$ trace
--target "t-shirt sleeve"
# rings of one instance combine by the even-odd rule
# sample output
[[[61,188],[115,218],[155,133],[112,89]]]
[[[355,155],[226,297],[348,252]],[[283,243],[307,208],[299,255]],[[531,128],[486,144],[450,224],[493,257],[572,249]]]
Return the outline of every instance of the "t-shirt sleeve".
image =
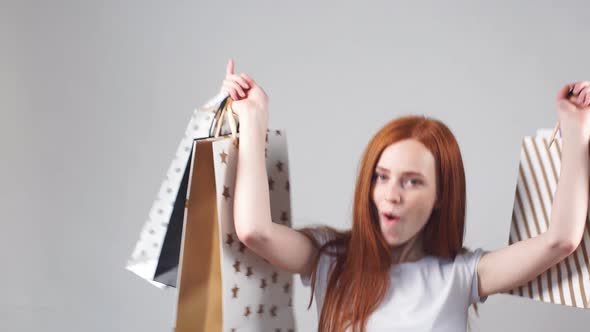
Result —
[[[462,282],[465,287],[469,297],[469,305],[480,302],[483,303],[487,300],[487,296],[483,297],[480,297],[479,292],[479,279],[477,271],[477,267],[482,256],[486,254],[487,252],[480,248],[473,251],[469,251],[461,256],[462,260],[462,266],[460,270]]]
[[[321,281],[322,276],[327,275],[327,270],[328,266],[333,259],[333,258],[329,256],[324,254],[320,258],[318,262],[318,266],[316,270],[316,284]],[[328,230],[320,228],[311,228],[311,233],[318,242],[320,246],[327,242],[334,237],[330,234]],[[311,274],[300,274],[300,280],[304,286],[311,286]]]

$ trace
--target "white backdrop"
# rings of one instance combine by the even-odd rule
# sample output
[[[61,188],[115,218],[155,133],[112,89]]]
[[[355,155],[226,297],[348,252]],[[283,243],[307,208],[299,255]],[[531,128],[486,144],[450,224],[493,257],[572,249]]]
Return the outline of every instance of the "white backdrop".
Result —
[[[318,222],[344,228],[349,225],[356,168],[365,143],[386,122],[404,113],[424,114],[444,120],[458,137],[466,167],[468,201],[466,245],[491,250],[507,244],[521,138],[543,127],[552,128],[557,118],[553,101],[559,88],[566,83],[590,78],[588,1],[530,1],[526,2],[420,1],[334,3],[257,1],[0,1],[0,183],[2,222],[0,234],[0,331],[170,331],[175,294],[160,291],[123,269],[193,109],[218,91],[228,57],[235,57],[237,71],[246,71],[264,87],[270,96],[270,127],[287,129],[290,159],[293,216],[296,228]],[[473,321],[474,331],[554,331],[564,324],[566,332],[590,327],[590,312],[497,294],[480,307],[480,318]],[[317,321],[315,306],[306,311],[310,290],[296,281],[295,303],[300,331],[314,331]]]

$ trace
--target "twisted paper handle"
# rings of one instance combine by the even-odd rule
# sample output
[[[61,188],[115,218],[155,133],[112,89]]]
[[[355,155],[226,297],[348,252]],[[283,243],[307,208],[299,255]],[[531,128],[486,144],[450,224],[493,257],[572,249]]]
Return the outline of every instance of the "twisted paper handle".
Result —
[[[216,138],[220,136],[222,124],[225,116],[230,126],[232,138],[236,138],[237,132],[237,125],[235,120],[233,116],[234,112],[231,106],[232,102],[233,102],[232,98],[228,96],[222,109],[215,115],[216,121],[216,127],[214,133],[214,137]]]

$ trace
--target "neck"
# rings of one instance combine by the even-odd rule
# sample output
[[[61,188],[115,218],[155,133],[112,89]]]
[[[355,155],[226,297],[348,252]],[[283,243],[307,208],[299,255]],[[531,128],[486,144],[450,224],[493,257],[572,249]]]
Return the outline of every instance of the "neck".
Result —
[[[425,256],[422,239],[421,232],[413,238],[409,240],[405,243],[401,245],[393,247],[392,257],[394,264],[399,263],[416,261]]]

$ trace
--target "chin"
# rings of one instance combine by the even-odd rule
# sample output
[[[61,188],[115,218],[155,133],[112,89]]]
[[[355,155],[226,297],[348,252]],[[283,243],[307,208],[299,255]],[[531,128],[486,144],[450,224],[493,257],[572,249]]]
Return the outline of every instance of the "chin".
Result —
[[[402,245],[406,243],[408,241],[396,238],[391,238],[387,236],[384,235],[385,239],[389,246],[393,247],[397,247]]]
[[[408,242],[406,241],[402,242],[389,243],[390,247],[395,249],[396,248],[401,247]]]

